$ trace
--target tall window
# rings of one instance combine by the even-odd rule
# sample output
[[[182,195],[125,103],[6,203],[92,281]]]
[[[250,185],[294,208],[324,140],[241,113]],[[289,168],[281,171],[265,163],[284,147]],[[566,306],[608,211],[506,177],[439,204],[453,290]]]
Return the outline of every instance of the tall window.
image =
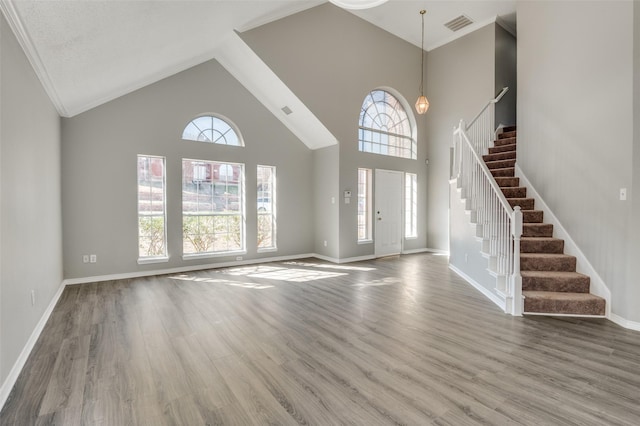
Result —
[[[137,155],[138,204],[138,231],[139,263],[167,258],[166,239],[166,226],[165,161],[164,157]]]
[[[413,238],[417,237],[417,175],[412,173],[406,173],[405,176],[405,238]]]
[[[358,241],[370,241],[372,238],[372,228],[371,219],[372,215],[371,202],[371,190],[372,192],[371,178],[372,174],[371,169],[359,168],[358,171],[358,204],[357,215],[358,237]]]
[[[238,146],[243,146],[242,140],[239,135],[239,133],[232,124],[221,118],[216,116],[207,115],[195,118],[185,128],[183,132],[182,139],[219,144]]]
[[[183,251],[183,255],[222,254],[245,251],[244,221],[244,164],[183,159],[182,166]]]
[[[359,151],[412,159],[417,159],[416,142],[413,136],[411,124],[406,111],[398,99],[389,92],[382,90],[374,90],[366,96],[361,109],[359,120]]]
[[[257,243],[258,251],[272,250],[276,250],[276,168],[273,166],[265,166],[257,165]]]

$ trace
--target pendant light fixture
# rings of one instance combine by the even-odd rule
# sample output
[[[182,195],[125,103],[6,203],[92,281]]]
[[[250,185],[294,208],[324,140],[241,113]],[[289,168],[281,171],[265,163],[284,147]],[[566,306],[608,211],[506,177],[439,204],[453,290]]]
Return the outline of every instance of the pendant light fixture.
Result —
[[[420,12],[422,20],[421,57],[421,76],[420,91],[420,95],[417,100],[415,106],[417,113],[421,115],[426,113],[429,107],[429,103],[427,99],[424,95],[423,85],[424,81],[424,17],[426,10],[422,9]]]

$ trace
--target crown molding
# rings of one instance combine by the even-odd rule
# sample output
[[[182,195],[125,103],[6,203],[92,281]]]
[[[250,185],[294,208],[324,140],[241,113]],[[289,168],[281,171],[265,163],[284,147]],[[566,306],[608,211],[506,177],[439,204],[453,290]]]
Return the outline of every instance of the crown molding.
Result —
[[[60,115],[64,117],[69,116],[68,112],[61,100],[56,90],[48,72],[41,58],[30,37],[28,31],[24,25],[12,0],[0,0],[0,10],[3,14],[22,49],[54,106]]]

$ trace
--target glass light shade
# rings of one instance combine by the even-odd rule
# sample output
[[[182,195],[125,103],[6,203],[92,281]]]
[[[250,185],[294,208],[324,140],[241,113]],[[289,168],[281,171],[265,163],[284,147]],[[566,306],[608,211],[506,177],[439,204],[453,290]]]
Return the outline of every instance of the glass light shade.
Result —
[[[353,10],[361,9],[365,9],[375,7],[381,5],[389,0],[330,0],[330,2],[342,8],[349,9],[355,9]]]
[[[426,113],[429,107],[429,103],[427,99],[424,95],[421,95],[417,100],[415,106],[417,113],[421,115]]]

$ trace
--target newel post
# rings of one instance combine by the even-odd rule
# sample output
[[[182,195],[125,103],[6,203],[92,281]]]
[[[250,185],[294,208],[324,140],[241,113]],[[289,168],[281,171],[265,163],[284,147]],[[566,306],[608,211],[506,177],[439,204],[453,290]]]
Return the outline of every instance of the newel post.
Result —
[[[515,206],[512,219],[512,232],[514,248],[513,255],[513,273],[511,279],[511,287],[512,305],[511,314],[515,316],[522,316],[523,310],[522,285],[522,279],[520,271],[520,244],[523,228],[523,215],[520,206]]]

